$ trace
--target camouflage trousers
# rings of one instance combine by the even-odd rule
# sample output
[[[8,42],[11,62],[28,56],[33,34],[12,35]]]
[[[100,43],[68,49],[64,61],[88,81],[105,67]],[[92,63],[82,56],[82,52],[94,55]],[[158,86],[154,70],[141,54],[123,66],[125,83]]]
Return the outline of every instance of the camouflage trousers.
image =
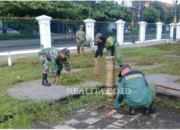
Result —
[[[44,74],[48,74],[49,72],[49,62],[45,56],[43,55],[39,55],[39,59],[40,61],[43,65],[43,69],[42,73]]]
[[[40,61],[43,65],[43,69],[42,73],[44,74],[48,74],[49,72],[49,62],[45,56],[43,55],[39,55],[39,59]],[[58,71],[57,73],[60,75],[61,71],[62,71],[63,65],[61,62],[57,67]],[[53,69],[52,67],[51,72],[54,71],[54,67]],[[56,72],[55,71],[55,73],[56,73]]]

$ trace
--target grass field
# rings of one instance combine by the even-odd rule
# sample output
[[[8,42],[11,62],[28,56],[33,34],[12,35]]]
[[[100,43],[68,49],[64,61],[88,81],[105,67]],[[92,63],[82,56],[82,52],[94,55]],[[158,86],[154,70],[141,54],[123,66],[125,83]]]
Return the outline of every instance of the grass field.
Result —
[[[45,121],[52,122],[59,121],[60,125],[64,122],[64,118],[72,114],[77,110],[81,108],[88,107],[88,103],[92,103],[93,104],[99,102],[100,102],[105,99],[105,96],[100,93],[92,95],[83,95],[78,99],[74,99],[71,97],[64,101],[57,102],[53,102],[53,101],[49,103],[43,101],[41,102],[35,102],[32,100],[22,100],[14,99],[6,94],[5,92],[0,92],[0,105],[1,103],[0,110],[0,129],[25,129],[32,128],[35,126],[35,122],[39,120],[43,120]]]
[[[161,67],[148,70],[142,70],[145,74],[160,73],[171,74],[180,75],[180,58],[176,58],[166,57],[162,56],[165,54],[169,54],[180,55],[179,51],[180,45],[180,44],[173,45],[169,44],[161,44],[161,45],[139,48],[132,48],[122,49],[123,54],[122,52],[123,62],[126,63],[135,62],[136,64],[134,65],[143,66],[151,65],[154,63],[166,63],[168,64]],[[22,58],[18,58],[14,61],[12,66],[10,68],[7,63],[8,62],[4,62],[0,64],[0,90],[4,90],[18,83],[23,82],[24,82],[42,78],[42,66],[39,61],[38,56],[29,56]],[[74,73],[74,75],[78,76],[81,78],[81,82],[88,81],[86,80],[91,80],[103,82],[104,80],[104,56],[106,55],[106,51],[101,59],[99,56],[99,65],[101,76],[98,77],[98,78],[94,76],[94,65],[95,67],[94,58],[94,52],[89,52],[91,53],[85,54],[85,59],[80,56],[72,55],[70,59],[68,60],[70,64],[71,69],[80,68],[84,69],[83,70],[79,72]],[[118,67],[117,69],[116,67],[115,75],[118,75],[119,71]],[[48,77],[55,77],[51,74],[49,74]],[[60,76],[68,76],[67,74],[63,74]],[[116,77],[116,82],[118,79],[118,77]]]
[[[0,63],[0,117],[0,128],[33,128],[35,121],[40,120],[45,120],[51,122],[58,121],[61,123],[63,123],[65,117],[71,114],[80,108],[88,107],[88,103],[95,103],[104,101],[105,97],[101,94],[95,95],[84,95],[77,99],[69,98],[68,100],[60,102],[53,102],[49,103],[45,102],[35,102],[32,100],[26,100],[26,101],[15,99],[7,95],[3,90],[5,90],[8,88],[13,87],[13,85],[19,83],[39,79],[42,77],[42,66],[39,61],[38,56],[30,56],[22,58],[18,58],[14,61],[12,66],[10,68],[7,64],[7,62]],[[122,54],[124,63],[128,63],[133,62],[140,66],[150,65],[154,63],[167,63],[167,65],[158,68],[147,70],[142,70],[143,73],[147,74],[158,73],[162,73],[180,75],[180,58],[163,57],[164,54],[169,54],[180,55],[179,48],[180,48],[180,44],[173,45],[169,44],[163,44],[161,45],[153,46],[149,47],[137,48],[132,48],[122,49]],[[103,57],[99,59],[99,65],[101,76],[97,77],[94,76],[94,52],[85,53],[85,59],[80,56],[72,55],[69,61],[71,69],[79,68],[83,68],[81,71],[73,73],[76,76],[81,79],[75,79],[77,84],[84,82],[88,80],[104,82],[104,56],[106,55],[105,51]],[[165,99],[156,99],[155,105],[158,109],[162,108],[165,112],[170,110],[172,106],[177,108],[178,112],[180,107],[180,102],[172,102]],[[71,77],[67,74],[63,73],[60,77],[64,78],[63,81],[67,80],[63,77]],[[68,81],[68,85],[74,85],[72,80]],[[119,74],[119,68],[116,68],[115,75]],[[51,73],[47,77],[54,77]],[[180,83],[180,79],[179,79],[174,82]],[[119,79],[116,75],[116,81]],[[62,83],[66,85],[66,81]],[[166,107],[162,106],[168,106]]]

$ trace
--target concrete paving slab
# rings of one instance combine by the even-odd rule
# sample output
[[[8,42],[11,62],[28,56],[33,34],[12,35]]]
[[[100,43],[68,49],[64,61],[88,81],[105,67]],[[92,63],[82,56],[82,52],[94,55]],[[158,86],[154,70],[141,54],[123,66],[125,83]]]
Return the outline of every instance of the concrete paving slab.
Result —
[[[84,122],[81,122],[72,126],[75,128],[78,129],[83,129],[89,126],[89,124]]]
[[[121,114],[116,114],[111,117],[113,117],[119,119],[125,116]]]
[[[87,129],[99,129],[95,126],[91,125],[86,128]]]
[[[71,69],[72,72],[77,72],[83,70],[81,69]],[[62,73],[69,73],[67,71],[63,69],[61,72]]]
[[[118,120],[113,123],[111,123],[117,126],[121,126],[120,127],[128,123],[129,122],[127,122],[123,120]]]
[[[99,121],[101,119],[97,118],[89,118],[83,122],[90,124],[91,125]]]
[[[111,124],[109,125],[103,129],[120,129],[122,128],[115,125]]]
[[[130,65],[132,69],[143,70],[147,70],[155,68],[161,67],[167,64],[165,63],[153,63],[153,65],[143,66],[137,66],[136,67],[135,62],[131,62],[133,63],[123,63],[125,64],[129,64]],[[116,65],[117,68],[120,68],[118,67],[120,66]]]
[[[70,120],[65,122],[66,125],[68,125],[72,126],[79,123],[80,121],[73,119]]]
[[[14,86],[14,87],[7,90],[8,94],[15,98],[22,99],[32,99],[36,101],[45,100],[49,100],[47,101],[54,100],[59,100],[65,98],[70,94],[77,94],[81,92],[82,88],[89,87],[96,88],[96,85],[102,85],[102,83],[93,81],[88,81],[80,85],[70,86],[57,85],[53,84],[49,87],[48,87],[41,85],[42,80],[40,79],[38,80],[36,80],[23,83],[18,84]],[[54,78],[50,79],[47,80],[51,83],[54,81]]]
[[[180,58],[180,56],[176,55],[164,55],[165,57],[169,57]]]
[[[153,83],[167,86],[171,87],[180,88],[180,84],[174,82],[175,80],[180,79],[180,76],[178,75],[161,74],[151,74],[149,75],[145,75],[145,76],[147,80],[147,82],[149,82]],[[172,94],[179,95],[180,95],[180,91],[175,90],[167,89],[161,87],[157,87],[163,90]]]
[[[116,121],[118,119],[111,117],[107,117],[99,121],[94,124],[92,124],[98,128],[102,129],[106,127]]]

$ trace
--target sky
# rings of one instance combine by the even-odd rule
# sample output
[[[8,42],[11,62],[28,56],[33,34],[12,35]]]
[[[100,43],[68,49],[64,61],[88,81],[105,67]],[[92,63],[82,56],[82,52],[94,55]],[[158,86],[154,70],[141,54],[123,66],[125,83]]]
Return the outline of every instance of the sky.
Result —
[[[173,3],[172,0],[156,0],[159,1],[172,4]],[[121,0],[114,0],[119,2],[117,3],[121,3],[123,1]],[[178,3],[180,3],[180,0],[179,1]],[[143,1],[144,1],[146,0],[141,0]],[[147,0],[147,1],[148,1],[149,0]],[[139,1],[140,1],[140,0],[139,0]]]
[[[172,0],[159,0],[157,1],[162,1],[163,2],[172,4]],[[180,0],[179,1],[178,3],[180,3]],[[176,0],[174,0],[174,1],[175,1]]]

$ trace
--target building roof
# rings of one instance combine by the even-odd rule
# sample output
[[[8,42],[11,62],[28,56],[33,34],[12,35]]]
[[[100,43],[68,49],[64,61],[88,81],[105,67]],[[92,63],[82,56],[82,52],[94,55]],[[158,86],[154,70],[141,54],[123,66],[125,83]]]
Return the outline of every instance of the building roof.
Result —
[[[166,7],[172,8],[176,5],[172,4],[166,3],[161,3],[165,6],[163,7]]]

